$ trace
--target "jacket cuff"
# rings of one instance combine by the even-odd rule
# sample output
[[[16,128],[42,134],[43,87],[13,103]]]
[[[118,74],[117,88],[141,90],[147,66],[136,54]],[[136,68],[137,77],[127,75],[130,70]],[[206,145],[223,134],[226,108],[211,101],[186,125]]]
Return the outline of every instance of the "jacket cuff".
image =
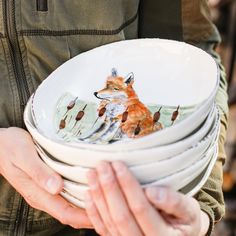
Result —
[[[207,214],[209,218],[209,227],[207,233],[206,232],[205,236],[209,236],[212,235],[214,229],[215,219],[214,212],[211,207],[210,207],[206,204],[203,202],[199,202],[199,203],[201,210]]]

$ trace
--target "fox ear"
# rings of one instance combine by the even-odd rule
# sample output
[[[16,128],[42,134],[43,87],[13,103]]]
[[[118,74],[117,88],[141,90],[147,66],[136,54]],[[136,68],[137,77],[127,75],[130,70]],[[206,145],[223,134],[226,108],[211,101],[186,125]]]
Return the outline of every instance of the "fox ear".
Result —
[[[128,85],[132,85],[134,82],[134,75],[132,72],[128,74],[125,78],[125,83]]]
[[[117,77],[118,75],[117,69],[116,68],[112,68],[111,73],[112,77]]]

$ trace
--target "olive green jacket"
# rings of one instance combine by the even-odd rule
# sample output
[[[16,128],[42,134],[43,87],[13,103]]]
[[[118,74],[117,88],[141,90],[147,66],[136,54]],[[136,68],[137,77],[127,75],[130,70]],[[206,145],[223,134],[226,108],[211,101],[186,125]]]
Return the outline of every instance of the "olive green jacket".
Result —
[[[222,164],[225,158],[225,154],[223,146],[225,135],[227,115],[227,100],[225,74],[219,59],[213,50],[219,41],[219,37],[217,31],[210,21],[208,9],[204,0],[93,0],[0,0],[0,123],[0,127],[18,126],[23,127],[22,113],[27,100],[41,82],[54,70],[64,62],[80,53],[101,45],[116,41],[141,37],[153,37],[166,38],[189,42],[202,48],[214,56],[221,69],[221,78],[219,90],[216,100],[222,114],[222,127],[219,142],[219,157],[206,184],[196,196],[202,208],[209,216],[211,220],[211,226],[224,215],[224,202],[221,188],[222,180]],[[64,226],[44,213],[29,207],[17,192],[0,176],[0,235],[7,236],[20,235],[85,235],[86,231],[76,231]]]

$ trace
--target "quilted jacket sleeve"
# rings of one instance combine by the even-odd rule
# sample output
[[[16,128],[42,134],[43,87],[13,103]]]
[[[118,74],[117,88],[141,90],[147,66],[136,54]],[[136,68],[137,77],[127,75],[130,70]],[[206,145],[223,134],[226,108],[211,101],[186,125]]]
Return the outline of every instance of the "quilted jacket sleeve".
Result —
[[[224,144],[226,135],[228,111],[227,100],[228,99],[227,92],[227,88],[226,75],[219,56],[215,51],[215,48],[220,41],[220,38],[217,30],[211,21],[208,7],[206,1],[203,0],[199,1],[189,1],[183,0],[182,10],[183,30],[183,39],[201,48],[211,54],[218,64],[220,71],[220,84],[216,98],[216,102],[221,114],[221,128],[218,143],[219,152],[218,157],[210,176],[205,184],[195,197],[198,200],[202,210],[208,214],[211,220],[210,227],[207,235],[211,235],[215,223],[219,221],[224,216],[225,208],[222,189],[223,175],[223,166],[226,156],[224,148]],[[194,11],[190,9],[196,9]]]

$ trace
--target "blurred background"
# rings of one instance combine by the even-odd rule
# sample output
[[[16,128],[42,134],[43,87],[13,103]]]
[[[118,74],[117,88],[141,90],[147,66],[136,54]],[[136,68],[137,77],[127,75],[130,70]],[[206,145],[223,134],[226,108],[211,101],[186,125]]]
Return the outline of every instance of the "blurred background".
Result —
[[[218,52],[221,56],[223,64],[226,68],[228,84],[229,104],[230,111],[229,116],[229,121],[228,132],[225,146],[227,155],[227,161],[224,167],[224,179],[223,188],[225,197],[226,207],[226,216],[221,222],[217,224],[215,229],[214,236],[236,236],[236,0],[209,0],[212,18],[219,30],[222,38],[222,42],[217,49]]]

